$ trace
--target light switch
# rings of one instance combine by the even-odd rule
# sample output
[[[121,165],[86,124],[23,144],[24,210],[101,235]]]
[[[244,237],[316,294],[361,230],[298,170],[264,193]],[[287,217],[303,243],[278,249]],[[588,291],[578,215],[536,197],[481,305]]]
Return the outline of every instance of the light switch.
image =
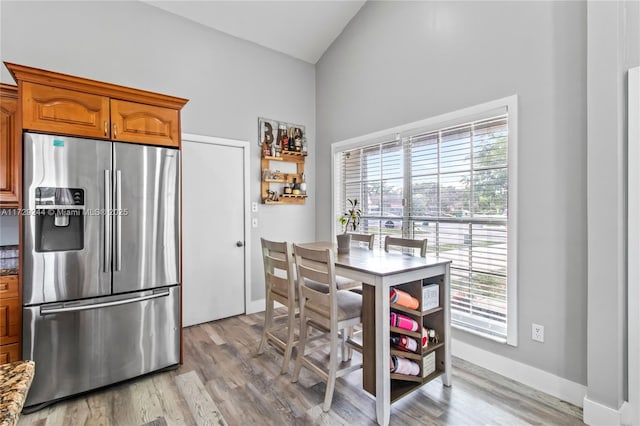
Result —
[[[252,221],[252,226],[253,228],[257,228],[258,226],[258,218],[253,218]]]

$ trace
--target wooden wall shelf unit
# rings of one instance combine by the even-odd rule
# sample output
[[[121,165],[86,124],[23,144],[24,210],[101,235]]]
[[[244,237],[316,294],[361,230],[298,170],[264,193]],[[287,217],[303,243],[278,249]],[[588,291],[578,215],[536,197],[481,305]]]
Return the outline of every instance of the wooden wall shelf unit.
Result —
[[[58,134],[163,146],[180,147],[180,109],[187,103],[185,99],[120,86],[5,62],[5,64],[18,83],[21,99],[22,129]]]
[[[437,343],[429,342],[427,346],[415,352],[409,352],[398,349],[391,345],[390,354],[410,359],[418,363],[420,367],[420,372],[418,376],[391,373],[391,403],[445,373],[445,336],[450,331],[445,321],[445,312],[443,308],[446,302],[444,299],[445,293],[445,276],[437,276],[429,279],[415,281],[395,286],[395,287],[408,293],[419,301],[418,309],[410,309],[403,306],[391,303],[390,305],[391,311],[408,316],[418,322],[421,326],[435,330],[439,338]],[[439,284],[439,306],[428,310],[422,310],[422,287],[427,284]],[[402,334],[420,341],[422,337],[422,330],[416,331],[410,331],[390,326],[390,336]],[[372,396],[376,394],[375,376],[372,371],[364,373],[369,377],[363,378],[363,386]],[[423,371],[424,358],[435,352],[435,370],[425,375]],[[367,351],[369,356],[375,357],[375,351]],[[368,290],[372,292],[368,287],[363,290]]]
[[[285,151],[280,153],[280,156],[263,156],[261,160],[261,199],[263,204],[275,205],[288,204],[305,204],[307,196],[306,194],[283,194],[283,187],[285,183],[293,183],[295,178],[300,184],[303,180],[305,161],[307,152],[291,152]],[[284,172],[272,173],[276,177],[268,178],[265,177],[265,171],[272,169],[272,162],[276,164],[280,162],[296,163],[296,172],[288,173]],[[279,184],[275,190],[279,192],[279,201],[274,201],[269,198],[268,191],[272,189],[270,184]]]

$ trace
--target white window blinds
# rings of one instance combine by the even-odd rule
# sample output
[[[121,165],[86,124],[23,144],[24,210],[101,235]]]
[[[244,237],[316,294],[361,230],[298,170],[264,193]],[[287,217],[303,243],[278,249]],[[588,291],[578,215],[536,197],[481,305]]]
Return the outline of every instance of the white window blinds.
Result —
[[[393,234],[407,238],[428,238],[428,255],[437,255],[451,260],[451,300],[453,325],[501,341],[506,341],[508,312],[507,305],[508,282],[507,271],[508,249],[508,115],[504,114],[451,127],[409,134],[379,143],[338,152],[335,161],[335,191],[336,220],[345,210],[346,200],[356,198],[361,202],[363,211],[360,232],[376,234],[376,245],[382,247],[385,235]]]

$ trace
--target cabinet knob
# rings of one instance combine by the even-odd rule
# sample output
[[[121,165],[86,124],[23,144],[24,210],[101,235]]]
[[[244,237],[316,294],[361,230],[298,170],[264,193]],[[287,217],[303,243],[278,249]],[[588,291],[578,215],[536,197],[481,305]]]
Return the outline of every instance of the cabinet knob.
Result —
[[[108,132],[108,123],[105,119],[104,124],[104,135],[107,136]]]

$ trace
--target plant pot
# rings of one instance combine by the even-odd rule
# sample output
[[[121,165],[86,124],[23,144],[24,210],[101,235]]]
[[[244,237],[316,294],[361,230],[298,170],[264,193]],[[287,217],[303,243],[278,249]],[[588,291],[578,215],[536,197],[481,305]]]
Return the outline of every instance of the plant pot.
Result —
[[[341,254],[349,253],[350,249],[351,241],[351,234],[345,234],[339,234],[336,236],[337,240],[338,248],[338,253]]]

